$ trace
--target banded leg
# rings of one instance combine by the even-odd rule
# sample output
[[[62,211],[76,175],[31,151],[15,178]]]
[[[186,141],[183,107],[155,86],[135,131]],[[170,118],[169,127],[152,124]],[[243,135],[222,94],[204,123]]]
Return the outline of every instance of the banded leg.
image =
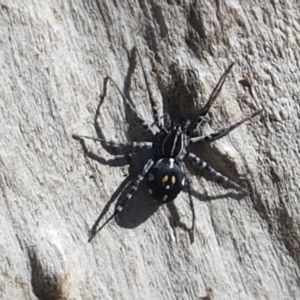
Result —
[[[249,194],[248,190],[247,190],[238,184],[231,180],[227,177],[218,172],[204,161],[195,155],[195,154],[188,152],[187,154],[187,158],[195,165],[196,165],[202,170],[204,170],[208,172],[214,178],[216,182],[219,181],[231,188],[242,191],[247,194]]]
[[[108,80],[110,80],[113,84],[119,93],[122,97],[125,102],[130,108],[139,122],[142,124],[143,128],[147,130],[152,136],[156,135],[156,130],[144,120],[142,119],[144,118],[140,117],[136,109],[124,94],[120,89],[113,79],[109,76],[105,76],[107,77],[104,80],[104,91],[102,95],[101,96],[101,100],[97,109],[98,114],[99,112],[100,106],[103,102],[104,99],[106,95],[107,87]]]
[[[251,120],[253,118],[259,114],[264,110],[262,109],[256,111],[249,116],[232,125],[231,125],[220,130],[215,133],[210,134],[202,136],[191,138],[190,137],[189,143],[192,144],[207,142],[212,142],[221,138],[225,136],[238,127],[247,121]]]
[[[89,139],[95,141],[95,142],[99,142],[107,146],[109,146],[115,148],[115,149],[119,148],[123,148],[142,149],[151,149],[152,147],[152,142],[135,142],[135,141],[131,143],[119,143],[111,141],[107,141],[103,139],[80,135],[73,134],[72,137],[77,140],[85,139]]]
[[[216,100],[218,96],[221,91],[225,81],[231,70],[234,65],[234,62],[227,67],[227,68],[224,73],[219,80],[217,84],[213,90],[207,102],[203,108],[200,112],[200,116],[198,118],[196,122],[194,122],[190,125],[188,126],[190,127],[188,131],[190,133],[195,130],[197,126],[203,122],[205,116],[209,111],[211,107]]]
[[[150,169],[153,165],[154,163],[155,162],[151,159],[150,158],[144,166],[141,172],[137,177],[131,184],[130,188],[125,198],[120,205],[117,206],[113,214],[107,219],[103,225],[101,225],[97,230],[98,223],[96,222],[93,226],[90,232],[90,237],[88,241],[89,243],[93,238],[93,237],[109,223],[116,215],[122,211],[127,202],[131,199],[133,195],[137,190],[142,180],[143,180]]]
[[[160,129],[162,129],[163,125],[162,121],[164,120],[161,118],[160,118],[157,104],[153,97],[147,77],[142,61],[140,54],[136,46],[132,49],[136,52],[138,56],[140,61],[143,74],[146,85],[149,98],[150,99],[152,112],[155,123],[156,126]]]

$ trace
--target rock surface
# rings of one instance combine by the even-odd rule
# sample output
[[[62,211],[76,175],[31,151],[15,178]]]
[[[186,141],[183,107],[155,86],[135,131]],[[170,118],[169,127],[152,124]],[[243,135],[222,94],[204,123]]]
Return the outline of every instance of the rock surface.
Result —
[[[300,239],[299,92],[300,26],[298,1],[107,1],[8,1],[0,5],[1,51],[0,151],[1,223],[0,299],[216,299],[300,299]],[[208,118],[207,128],[213,130],[235,122],[262,106],[265,110],[262,115],[243,125],[221,140],[204,147],[196,147],[192,150],[216,169],[247,188],[251,194],[245,197],[212,181],[210,177],[192,168],[196,219],[195,242],[190,244],[187,232],[180,225],[191,226],[191,216],[187,194],[183,192],[171,205],[158,207],[153,204],[143,184],[117,220],[112,221],[88,244],[88,232],[100,213],[104,212],[103,223],[114,210],[117,194],[127,182],[128,174],[137,174],[146,158],[143,153],[131,158],[132,168],[126,167],[130,157],[114,159],[114,152],[88,140],[85,147],[94,155],[94,159],[87,157],[81,144],[72,138],[73,133],[97,136],[94,119],[105,76],[110,75],[125,93],[129,93],[138,111],[149,123],[153,122],[145,83],[138,59],[134,71],[131,48],[138,46],[156,100],[177,119],[197,116],[225,68],[232,62],[236,64]],[[133,117],[115,88],[110,84],[97,122],[105,139],[121,142],[148,139],[147,135]],[[251,92],[238,81],[250,75],[253,82]]]

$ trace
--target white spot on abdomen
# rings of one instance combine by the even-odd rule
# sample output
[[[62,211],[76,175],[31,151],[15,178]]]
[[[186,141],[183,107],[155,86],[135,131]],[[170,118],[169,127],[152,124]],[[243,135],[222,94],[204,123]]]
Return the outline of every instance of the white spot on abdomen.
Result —
[[[153,181],[155,179],[153,174],[154,173],[150,172],[149,171],[148,178],[149,181]]]
[[[170,158],[169,161],[170,165],[170,169],[173,169],[174,167],[174,158]]]
[[[183,178],[181,184],[183,187],[185,184],[185,178]]]

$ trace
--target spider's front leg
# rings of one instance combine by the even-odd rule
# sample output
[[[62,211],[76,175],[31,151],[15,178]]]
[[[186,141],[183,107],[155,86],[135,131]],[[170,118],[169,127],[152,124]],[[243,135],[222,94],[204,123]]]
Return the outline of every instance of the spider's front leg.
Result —
[[[188,152],[186,156],[194,165],[198,166],[201,170],[205,170],[206,171],[213,177],[216,182],[220,181],[221,182],[225,185],[230,188],[235,188],[233,189],[239,190],[245,193],[245,194],[249,194],[249,191],[220,173],[210,166],[203,160],[194,154],[189,152]]]
[[[221,91],[226,79],[235,63],[231,63],[227,68],[219,80],[217,84],[210,95],[208,100],[204,107],[200,110],[200,115],[196,121],[192,122],[191,123],[189,119],[185,125],[187,135],[188,134],[192,133],[198,126],[200,126],[204,119],[204,118],[207,114],[214,103],[217,99]]]
[[[106,222],[97,229],[100,219],[99,221],[99,217],[94,224],[90,231],[90,236],[88,242],[90,242],[99,231],[112,220],[115,216],[121,212],[126,204],[132,197],[137,190],[140,184],[147,174],[150,169],[153,165],[154,163],[153,159],[149,159],[145,165],[144,166],[141,172],[137,177],[130,185],[130,186],[129,190],[124,199],[116,208],[114,212],[106,221]]]
[[[213,90],[207,102],[204,107],[201,111],[200,114],[202,119],[206,114],[207,114],[213,104],[216,100],[218,96],[221,91],[225,81],[231,70],[234,65],[234,63],[231,63],[227,68],[224,73],[219,80],[217,84]]]
[[[197,137],[194,137],[189,139],[189,143],[192,144],[207,142],[212,142],[217,140],[225,136],[238,127],[247,121],[251,120],[253,118],[259,114],[264,110],[262,109],[258,109],[260,110],[257,110],[249,116],[237,122],[214,133]]]

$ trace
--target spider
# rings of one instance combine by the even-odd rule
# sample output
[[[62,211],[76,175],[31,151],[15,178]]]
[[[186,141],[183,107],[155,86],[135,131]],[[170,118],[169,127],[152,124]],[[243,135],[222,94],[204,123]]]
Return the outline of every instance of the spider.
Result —
[[[129,148],[133,151],[140,149],[152,149],[152,155],[144,165],[138,176],[130,182],[128,191],[121,203],[116,208],[113,214],[98,229],[99,217],[91,229],[89,241],[106,225],[118,214],[122,211],[127,202],[131,199],[144,179],[146,180],[148,192],[156,202],[165,203],[173,201],[184,188],[187,187],[189,202],[192,213],[192,225],[189,231],[191,242],[195,241],[193,234],[195,223],[195,214],[191,190],[191,183],[190,174],[184,162],[188,160],[194,165],[210,174],[214,181],[221,182],[227,186],[248,194],[247,190],[227,177],[223,175],[207,164],[204,160],[192,153],[188,149],[189,145],[193,144],[210,143],[223,137],[239,126],[261,113],[262,109],[257,110],[247,117],[234,124],[219,130],[217,132],[200,136],[193,136],[194,131],[203,121],[219,94],[228,75],[233,67],[234,63],[229,65],[213,90],[207,102],[201,111],[197,120],[193,121],[189,119],[182,123],[172,121],[166,122],[164,117],[160,116],[158,107],[153,97],[139,51],[134,46],[133,53],[138,55],[147,89],[148,96],[150,100],[154,123],[148,124],[139,114],[134,106],[119,88],[113,79],[108,75],[104,80],[104,89],[97,111],[99,112],[101,106],[106,95],[108,81],[110,81],[116,88],[137,119],[152,137],[152,141],[125,143],[118,143],[97,138],[74,134],[72,138],[82,141],[85,139],[90,139],[105,145],[115,148]]]

